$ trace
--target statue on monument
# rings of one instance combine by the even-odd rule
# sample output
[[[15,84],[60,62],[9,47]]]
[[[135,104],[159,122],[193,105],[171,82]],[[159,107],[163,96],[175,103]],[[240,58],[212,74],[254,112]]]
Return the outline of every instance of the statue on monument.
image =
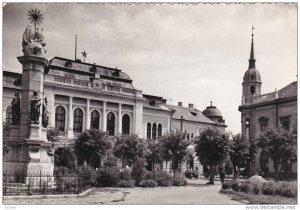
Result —
[[[46,96],[43,101],[42,110],[42,126],[45,128],[47,128],[49,121],[49,117],[47,107],[47,102],[48,104]]]
[[[33,93],[33,95],[30,100],[30,122],[33,124],[39,124],[40,108],[41,104],[41,100],[38,96],[38,94],[35,90]]]
[[[39,56],[43,57],[46,52],[44,48],[46,45],[43,34],[42,33],[43,29],[39,30],[40,29],[36,27],[36,24],[39,24],[43,18],[42,15],[39,10],[33,10],[33,9],[28,12],[29,19],[33,24],[34,22],[34,31],[32,30],[32,26],[28,25],[23,34],[22,46],[22,50],[24,54],[24,56]]]
[[[12,124],[15,125],[19,124],[20,120],[20,100],[19,93],[15,93],[15,97],[12,101],[11,103],[12,109]]]

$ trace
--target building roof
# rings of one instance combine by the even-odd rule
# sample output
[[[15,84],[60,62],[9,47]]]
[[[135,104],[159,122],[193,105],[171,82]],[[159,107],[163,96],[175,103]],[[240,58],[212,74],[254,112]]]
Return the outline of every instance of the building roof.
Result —
[[[202,112],[204,116],[205,115],[207,117],[222,117],[221,111],[216,108],[216,106],[211,106],[213,105],[206,107],[206,109]]]
[[[182,115],[184,120],[190,121],[207,123],[212,124],[216,124],[216,123],[204,116],[201,111],[191,108],[178,106],[170,105],[165,105],[169,108],[174,111],[174,113],[172,117],[174,119],[178,119],[180,120]]]
[[[278,98],[285,98],[295,96],[297,96],[297,81],[295,81],[291,83],[278,91]]]
[[[55,67],[60,69],[61,70],[69,72],[74,72],[74,73],[91,75],[98,74],[103,77],[107,79],[110,78],[110,79],[115,80],[132,83],[132,81],[130,77],[126,73],[121,71],[120,69],[107,67],[94,64],[82,62],[78,60],[79,61],[76,61],[69,59],[58,57],[54,57],[54,58],[50,60],[50,67],[55,68]]]
[[[255,67],[248,69],[245,73],[243,79],[244,82],[257,82],[261,83],[261,77],[259,71],[255,68],[257,67]]]

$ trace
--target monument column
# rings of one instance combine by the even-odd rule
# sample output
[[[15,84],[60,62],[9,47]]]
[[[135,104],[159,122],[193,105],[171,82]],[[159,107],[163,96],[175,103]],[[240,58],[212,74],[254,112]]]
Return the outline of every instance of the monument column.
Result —
[[[122,116],[121,109],[122,105],[123,104],[119,103],[118,112],[118,133],[121,134],[122,132]]]
[[[107,102],[105,101],[103,101],[103,106],[102,111],[103,115],[102,120],[103,118],[102,124],[102,128],[103,132],[106,132],[107,130],[107,121],[106,106]]]
[[[86,120],[85,125],[86,129],[90,129],[90,111],[89,113],[90,109],[90,99],[87,99],[86,114],[86,118],[85,122]]]
[[[73,131],[73,108],[72,101],[73,103],[73,98],[71,95],[69,98],[68,116],[68,125],[67,134],[67,138],[72,139],[74,138]]]
[[[47,127],[49,123],[49,113],[47,110],[47,100],[44,96],[44,80],[45,68],[49,66],[49,62],[45,57],[45,49],[46,43],[44,42],[43,29],[36,28],[36,22],[41,23],[42,15],[38,10],[29,10],[29,16],[34,20],[34,29],[32,26],[28,26],[22,36],[22,46],[23,56],[16,57],[22,65],[22,86],[20,104],[20,122],[14,126],[15,131],[7,138],[7,143],[12,152],[4,162],[4,170],[13,171],[21,171],[18,166],[22,165],[22,171],[24,174],[37,173],[53,173],[54,165],[54,154],[51,147],[52,143],[49,143],[47,139]],[[15,133],[19,133],[16,139]],[[40,15],[36,16],[37,11]]]

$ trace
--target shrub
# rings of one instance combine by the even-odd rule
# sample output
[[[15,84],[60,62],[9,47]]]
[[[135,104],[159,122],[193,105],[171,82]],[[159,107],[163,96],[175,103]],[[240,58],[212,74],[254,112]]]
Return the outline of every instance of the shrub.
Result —
[[[240,187],[238,182],[234,182],[231,184],[231,188],[235,191],[239,191]]]
[[[144,171],[143,178],[141,179],[146,180],[150,179],[155,180],[154,173],[153,171],[146,171],[148,170]]]
[[[133,180],[121,180],[117,185],[117,187],[126,188],[134,188],[135,186],[135,181]]]
[[[250,193],[251,191],[251,185],[248,183],[242,183],[240,187],[240,191],[247,193]]]
[[[133,164],[131,174],[132,178],[136,181],[136,184],[139,184],[143,178],[143,177],[146,173],[145,165],[145,161],[141,158],[140,158]]]
[[[281,192],[281,194],[282,196],[292,198],[297,197],[297,191],[292,190],[294,189],[288,188],[283,188]]]
[[[117,167],[117,158],[115,158],[115,157],[110,155],[107,159],[107,160],[104,161],[103,164],[104,167]]]
[[[280,182],[281,196],[293,198],[293,197],[297,197],[297,183],[295,182],[282,182],[281,184]]]
[[[265,182],[264,184],[263,182],[262,188],[261,190],[263,194],[268,195],[274,195],[275,193],[274,187],[275,188],[274,182]]]
[[[187,182],[184,178],[180,177],[175,177],[173,180],[173,186],[186,186],[187,184]]]
[[[120,173],[118,168],[112,167],[114,168],[107,168],[98,170],[96,174],[96,180],[97,186],[102,187],[116,187],[120,180]]]
[[[73,173],[71,172],[73,171],[68,168],[64,166],[57,166],[59,167],[55,167],[54,170],[54,175],[56,176],[60,176],[69,174]]]
[[[157,182],[158,186],[167,187],[172,185],[172,178],[171,174],[170,174],[167,172],[162,170],[158,170],[153,172],[153,180],[155,180]]]
[[[252,189],[252,193],[256,194],[260,194],[259,193],[261,189],[261,186],[259,184],[255,183],[252,183],[250,184]]]
[[[232,188],[231,187],[231,185],[227,182],[226,182],[222,184],[222,189],[224,190]]]
[[[131,173],[129,169],[124,169],[124,170],[120,172],[120,179],[123,180],[132,180]]]
[[[153,180],[145,180],[141,181],[139,185],[142,187],[156,187],[157,186],[157,182]]]

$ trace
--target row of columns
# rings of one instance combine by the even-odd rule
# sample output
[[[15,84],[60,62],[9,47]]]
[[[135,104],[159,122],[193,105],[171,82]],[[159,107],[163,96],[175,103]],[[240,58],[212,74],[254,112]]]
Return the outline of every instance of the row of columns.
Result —
[[[69,110],[68,117],[67,132],[67,136],[68,138],[72,138],[74,137],[73,130],[73,98],[71,95],[69,98]],[[102,129],[105,133],[107,130],[107,112],[106,114],[107,106],[107,101],[103,101],[103,106],[102,111],[103,109],[102,124]],[[90,107],[90,99],[87,99],[86,109],[85,122],[85,129],[90,129],[90,113],[89,115]],[[122,108],[121,110],[122,105],[123,104],[119,103],[118,112],[118,116],[117,123],[118,121],[117,131],[118,133],[122,133]]]

